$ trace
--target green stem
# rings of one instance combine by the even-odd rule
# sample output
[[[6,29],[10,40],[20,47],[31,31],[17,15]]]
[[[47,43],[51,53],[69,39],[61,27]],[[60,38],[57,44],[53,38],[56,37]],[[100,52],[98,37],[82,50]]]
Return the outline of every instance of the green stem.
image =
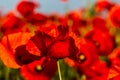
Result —
[[[6,69],[5,76],[5,80],[9,80],[9,76],[10,70],[7,66]]]
[[[60,67],[59,61],[57,61],[58,70],[59,78],[61,80],[62,80],[61,72]]]
[[[16,77],[16,80],[20,80],[18,74]]]

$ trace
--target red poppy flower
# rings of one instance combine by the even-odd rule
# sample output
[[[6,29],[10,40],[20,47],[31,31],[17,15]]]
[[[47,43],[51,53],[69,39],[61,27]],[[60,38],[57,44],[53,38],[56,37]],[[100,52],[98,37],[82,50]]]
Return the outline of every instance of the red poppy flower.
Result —
[[[83,73],[86,75],[86,79],[89,80],[101,80],[102,79],[107,80],[109,68],[107,67],[106,63],[101,61],[97,61],[97,62],[91,65],[92,66],[88,66],[85,68],[84,66],[82,69]]]
[[[94,29],[98,29],[106,31],[108,31],[108,27],[106,23],[105,19],[101,18],[102,17],[95,16],[92,20],[92,25]]]
[[[3,37],[1,40],[0,47],[1,51],[0,49],[0,56],[2,60],[5,65],[11,68],[17,68],[21,66],[17,64],[15,60],[14,53],[15,55],[15,50],[18,46],[25,45],[32,35],[31,33],[24,32],[21,32],[17,33],[11,34],[4,36]]]
[[[21,2],[17,5],[17,9],[22,16],[26,17],[34,13],[34,11],[37,6],[38,5],[34,3],[29,1],[23,1]]]
[[[94,44],[87,40],[83,39],[82,41],[81,39],[80,45],[80,49],[78,54],[77,52],[77,57],[78,57],[81,64],[81,65],[85,65],[83,66],[87,65],[91,64],[90,63],[98,60],[98,51]],[[92,57],[93,57],[93,58],[92,59]]]
[[[108,15],[109,17],[109,19],[111,23],[114,27],[120,27],[120,14],[119,16],[120,12],[120,6],[114,6],[110,11]]]
[[[47,16],[43,14],[39,13],[35,13],[37,14],[33,14],[26,18],[26,20],[32,24],[37,26],[41,26],[43,24],[47,21]]]
[[[115,46],[114,37],[111,36],[108,32],[104,32],[100,30],[96,29],[91,30],[93,31],[88,32],[85,36],[85,38],[92,41],[96,46],[99,50],[100,51],[99,55],[105,55],[105,56],[109,54],[110,54],[114,47]]]
[[[27,80],[51,80],[51,79],[55,74],[57,70],[57,67],[56,60],[52,60],[45,62],[44,63],[45,59],[44,56],[42,59],[35,61],[27,65],[21,67],[20,72],[24,79]]]
[[[27,45],[27,49],[29,52],[35,54],[33,55],[42,56],[40,55],[44,56],[48,56],[54,58],[63,58],[69,56],[69,55],[74,53],[72,53],[76,47],[75,46],[74,39],[71,37],[69,37],[68,31],[69,33],[68,26],[61,25],[59,26],[55,29],[56,33],[54,34],[57,36],[53,37],[51,37],[55,35],[50,36],[50,34],[49,36],[50,32],[46,33],[46,31],[38,31],[35,36],[33,36],[30,40]],[[33,52],[36,51],[38,52]],[[32,44],[32,48],[31,46]]]
[[[99,57],[98,59],[98,51],[96,47],[92,42],[85,39],[81,39],[80,42],[79,46],[80,46],[79,52],[76,53],[76,55],[69,57],[72,59],[76,62],[82,67],[84,67],[90,65],[96,61],[98,61]]]
[[[1,31],[5,34],[11,33],[15,32],[22,31],[22,29],[25,24],[26,23],[19,18],[13,13],[8,13],[3,20],[1,26]]]
[[[106,9],[109,10],[115,5],[107,0],[99,0],[96,4],[95,8],[97,12],[100,12]]]

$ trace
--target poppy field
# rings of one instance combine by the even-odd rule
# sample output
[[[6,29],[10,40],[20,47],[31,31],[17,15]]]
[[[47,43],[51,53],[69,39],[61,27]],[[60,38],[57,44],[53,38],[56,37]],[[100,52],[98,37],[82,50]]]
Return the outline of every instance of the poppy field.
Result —
[[[88,1],[88,7],[81,8],[78,10],[67,11],[64,15],[58,13],[50,14],[45,14],[41,12],[37,12],[35,9],[40,8],[40,4],[33,0],[20,0],[15,8],[18,12],[12,12],[12,11],[2,15],[0,13],[0,80],[120,80],[120,6],[117,2],[113,2],[109,0],[96,0],[95,4],[90,5]],[[68,0],[61,0],[62,4],[66,4]]]

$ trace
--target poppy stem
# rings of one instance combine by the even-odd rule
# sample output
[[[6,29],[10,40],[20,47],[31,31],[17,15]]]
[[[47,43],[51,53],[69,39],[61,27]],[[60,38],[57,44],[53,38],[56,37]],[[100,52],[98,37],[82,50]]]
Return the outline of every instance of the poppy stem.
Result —
[[[60,68],[59,59],[57,62],[58,69],[59,79],[62,80],[61,72]]]
[[[10,70],[7,66],[5,69],[6,70],[5,75],[5,80],[9,80],[9,76]]]

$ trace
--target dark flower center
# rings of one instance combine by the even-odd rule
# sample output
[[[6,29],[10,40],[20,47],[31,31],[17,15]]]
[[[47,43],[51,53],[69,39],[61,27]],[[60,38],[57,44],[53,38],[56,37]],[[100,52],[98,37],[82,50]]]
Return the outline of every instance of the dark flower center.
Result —
[[[37,72],[41,72],[43,69],[41,65],[37,65],[35,68],[36,73]]]
[[[82,53],[81,52],[79,56],[80,62],[81,63],[85,62],[86,58],[86,56]]]
[[[100,48],[100,46],[99,42],[95,41],[93,41],[93,42],[97,48]]]

